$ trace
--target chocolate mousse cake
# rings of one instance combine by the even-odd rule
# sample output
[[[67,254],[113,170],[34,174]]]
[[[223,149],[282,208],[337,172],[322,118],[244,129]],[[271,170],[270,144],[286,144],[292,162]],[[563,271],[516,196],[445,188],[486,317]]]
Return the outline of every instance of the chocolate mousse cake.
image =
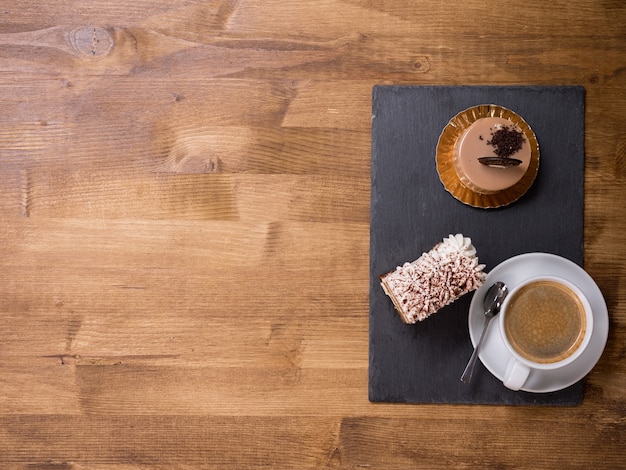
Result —
[[[442,183],[447,191],[458,200],[471,206],[482,208],[492,208],[504,206],[517,200],[532,186],[539,168],[539,147],[537,139],[533,131],[525,120],[515,112],[495,104],[484,104],[465,109],[451,118],[442,131],[437,144],[436,155],[437,172]]]
[[[528,170],[531,159],[531,152],[529,143],[521,129],[511,121],[502,117],[484,117],[473,122],[459,137],[454,148],[453,159],[454,168],[462,184],[473,191],[484,194],[495,193],[511,187],[518,183]]]
[[[412,324],[425,319],[445,306],[481,286],[485,281],[484,265],[479,264],[475,249],[470,238],[457,234],[444,239],[428,252],[423,254],[415,261],[405,263],[394,270],[380,277],[382,287],[393,303],[403,323]]]

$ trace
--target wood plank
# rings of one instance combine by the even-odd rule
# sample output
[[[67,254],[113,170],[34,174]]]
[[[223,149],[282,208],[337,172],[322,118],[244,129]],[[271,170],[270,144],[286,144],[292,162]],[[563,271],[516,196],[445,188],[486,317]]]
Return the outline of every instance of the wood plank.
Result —
[[[360,266],[362,276],[366,271],[363,262],[367,260],[368,228],[366,224],[349,223],[263,222],[257,225],[225,221],[201,222],[194,223],[153,221],[100,220],[95,223],[78,219],[45,219],[40,222],[26,222],[3,229],[0,235],[7,248],[7,254],[2,263],[8,266],[26,266],[86,268],[159,269],[202,271],[224,268],[237,276],[237,269],[243,266],[258,268],[260,263],[267,263],[274,269],[281,267],[296,272],[310,269],[335,275],[334,268],[347,263],[350,267]],[[354,276],[353,271],[337,272],[337,279]]]
[[[384,22],[388,26],[383,30],[354,29],[348,23],[335,32],[295,33],[282,28],[279,34],[262,29],[251,37],[242,37],[235,29],[224,32],[214,30],[214,22],[208,20],[202,32],[190,30],[188,34],[141,27],[107,25],[95,26],[113,47],[95,58],[79,50],[72,38],[84,27],[59,26],[32,31],[0,34],[0,47],[5,46],[4,60],[0,55],[0,70],[24,73],[47,73],[53,77],[60,89],[82,88],[84,72],[70,80],[66,76],[71,70],[82,70],[91,74],[114,76],[135,75],[165,78],[161,70],[167,70],[167,78],[175,78],[180,81],[221,77],[271,79],[284,83],[293,92],[311,80],[355,80],[434,81],[456,82],[454,70],[465,70],[465,83],[483,83],[485,74],[499,73],[509,84],[527,81],[540,69],[544,80],[560,80],[575,73],[587,70],[591,85],[619,70],[620,50],[615,40],[591,36],[586,33],[557,48],[546,46],[548,40],[543,30],[516,35],[511,29],[500,30],[493,27],[494,16],[484,15],[487,34],[475,34],[476,23],[465,32],[461,26],[457,31],[457,41],[451,46],[443,47],[432,39],[434,34],[422,25],[400,19]],[[172,102],[180,102],[188,95],[174,89],[168,96]],[[493,48],[492,43],[496,40],[507,47]],[[481,60],[482,68],[471,67],[477,60]],[[277,17],[265,16],[267,21],[274,22]],[[37,54],[22,54],[26,50],[37,51]],[[604,50],[602,55],[593,54],[596,49]],[[193,70],[187,67],[188,62],[194,64]],[[120,91],[112,86],[109,91]]]
[[[44,357],[47,364],[98,364],[107,365],[126,364],[206,367],[284,367],[342,369],[367,368],[367,318],[356,310],[343,313],[329,301],[321,301],[318,308],[307,307],[293,315],[288,314],[297,307],[287,306],[283,309],[260,307],[257,312],[258,319],[238,312],[231,306],[230,318],[227,311],[215,312],[209,306],[205,311],[197,307],[190,311],[181,311],[174,319],[167,309],[142,313],[146,308],[141,304],[135,309],[114,314],[108,311],[124,300],[132,307],[131,300],[119,298],[107,306],[96,304],[90,308],[82,306],[79,301],[42,312],[33,311],[14,313],[12,305],[7,307],[2,328],[4,357],[13,360],[39,360]],[[261,300],[259,304],[267,304],[268,300]],[[360,332],[359,336],[351,337],[355,332]],[[7,375],[6,381],[13,380]]]
[[[175,467],[184,469],[207,468],[240,468],[301,466],[314,467],[325,465],[334,448],[340,424],[336,418],[309,419],[305,418],[209,417],[77,417],[57,416],[43,417],[23,416],[0,419],[0,450],[3,461],[12,466],[24,464],[29,468],[79,469],[84,468],[141,468],[162,469]],[[224,442],[235,443],[231,451],[224,451]]]
[[[404,24],[419,24],[431,35],[445,35],[447,22],[434,20],[441,18],[455,18],[455,26],[462,31],[491,31],[503,20],[500,10],[481,4],[468,5],[464,10],[467,15],[456,15],[460,10],[454,6],[431,0],[423,1],[418,8],[413,8],[401,0],[387,2],[383,5],[359,0],[337,1],[332,0],[303,4],[295,0],[281,2],[274,0],[261,3],[248,1],[224,2],[216,0],[179,2],[175,5],[163,0],[140,0],[130,5],[108,4],[99,6],[85,5],[79,1],[70,2],[61,12],[53,4],[35,8],[22,1],[7,5],[4,31],[24,31],[26,25],[74,24],[96,18],[103,22],[114,23],[124,20],[125,24],[134,25],[152,21],[154,25],[181,34],[191,34],[195,31],[217,26],[243,34],[262,32],[269,34],[332,34],[341,29],[357,27],[388,31],[392,35],[401,36],[412,31],[397,28]],[[608,14],[623,15],[621,0],[610,0],[600,3],[577,2],[566,5],[558,4],[546,15],[541,0],[533,0],[521,5],[516,5],[510,15],[514,14],[517,22],[526,26],[518,31],[508,30],[509,34],[528,34],[545,35],[548,29],[551,37],[568,36],[578,37],[600,31],[603,26],[607,35],[618,35],[623,32],[617,21],[606,21]],[[271,19],[284,21],[284,28],[277,28]],[[549,22],[556,14],[564,23]],[[493,33],[505,35],[505,31],[495,29]],[[302,18],[310,19],[303,25]]]
[[[145,173],[138,171],[73,171],[38,169],[9,174],[3,178],[2,200],[0,214],[16,217],[41,218],[67,218],[88,220],[95,219],[102,221],[120,219],[188,221],[229,221],[272,222],[282,219],[299,222],[342,223],[367,223],[369,216],[369,176],[348,178],[342,176],[306,175],[268,175],[160,173]]]
[[[484,418],[469,422],[453,418],[352,418],[344,419],[332,418],[139,416],[78,417],[58,416],[43,417],[23,416],[4,417],[0,421],[0,447],[7,463],[39,461],[66,468],[164,468],[174,465],[181,468],[230,468],[283,467],[287,466],[343,468],[347,467],[442,468],[446,466],[465,467],[488,465],[496,467],[513,459],[524,468],[547,468],[561,465],[574,467],[617,468],[621,467],[619,444],[624,431],[616,433],[599,421],[584,425],[556,419],[552,412],[509,429],[509,439],[524,444],[522,451],[492,441],[492,429]],[[595,458],[593,448],[604,442],[605,447],[613,451],[602,460]],[[504,423],[518,413],[506,415],[494,410],[494,421]],[[556,453],[545,439],[561,437],[560,451]],[[472,445],[458,446],[460,436],[472,436]],[[540,440],[535,431],[539,425],[547,431]],[[235,445],[225,451],[222,442],[231,442]],[[528,456],[528,448],[533,448],[532,457]],[[596,437],[589,439],[590,430]]]
[[[605,460],[599,461],[592,456],[595,447],[606,438],[606,448],[621,453],[618,449],[619,443],[624,437],[624,428],[614,434],[599,421],[586,424],[572,422],[562,416],[551,422],[552,411],[537,415],[516,427],[509,427],[504,442],[494,441],[493,431],[485,417],[477,419],[471,427],[468,423],[460,424],[454,417],[448,420],[432,419],[415,420],[401,419],[356,418],[343,421],[341,431],[341,446],[342,463],[347,461],[356,466],[362,465],[380,467],[391,465],[401,468],[444,468],[449,467],[470,468],[481,466],[497,468],[511,461],[524,468],[585,467],[611,468],[623,465],[618,458],[610,456]],[[527,413],[518,409],[506,414],[508,419]],[[496,409],[490,408],[485,413],[494,413],[500,417],[491,416],[497,421],[501,416]],[[547,441],[551,439],[559,440],[558,450]],[[512,449],[506,442],[518,442],[520,446]],[[536,433],[537,428],[542,430],[541,437]],[[457,445],[460,438],[465,445]]]

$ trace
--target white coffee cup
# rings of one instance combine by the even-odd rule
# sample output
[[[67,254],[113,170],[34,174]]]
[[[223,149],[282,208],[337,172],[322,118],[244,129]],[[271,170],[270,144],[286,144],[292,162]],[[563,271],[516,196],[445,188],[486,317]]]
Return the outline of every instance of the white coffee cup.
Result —
[[[589,344],[593,328],[593,316],[590,304],[583,292],[575,285],[564,278],[544,275],[530,278],[514,287],[504,301],[499,316],[499,327],[502,338],[510,354],[503,382],[506,387],[516,391],[523,387],[532,369],[547,372],[560,369],[572,363],[583,353]]]

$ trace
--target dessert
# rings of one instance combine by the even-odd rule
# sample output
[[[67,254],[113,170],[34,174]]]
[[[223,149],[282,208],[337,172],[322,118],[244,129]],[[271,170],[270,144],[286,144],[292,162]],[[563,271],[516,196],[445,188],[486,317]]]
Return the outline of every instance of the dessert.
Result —
[[[537,176],[540,158],[538,141],[533,131],[521,116],[510,110],[496,104],[483,104],[466,109],[453,116],[443,130],[438,140],[435,157],[438,175],[445,189],[458,200],[473,207],[484,208],[502,207],[516,201],[528,191]]]
[[[485,266],[478,263],[476,250],[472,244],[471,239],[460,234],[456,234],[444,239],[430,250],[411,263],[407,262],[392,271],[381,276],[381,284],[385,292],[392,300],[396,310],[404,323],[411,324],[422,321],[445,306],[481,286],[484,282],[486,276],[483,270]]]
[[[527,172],[531,159],[531,152],[530,145],[522,130],[510,120],[503,117],[484,117],[478,119],[469,125],[458,138],[454,147],[453,156],[453,166],[462,184],[471,190],[483,194],[495,193],[511,187],[518,183]]]

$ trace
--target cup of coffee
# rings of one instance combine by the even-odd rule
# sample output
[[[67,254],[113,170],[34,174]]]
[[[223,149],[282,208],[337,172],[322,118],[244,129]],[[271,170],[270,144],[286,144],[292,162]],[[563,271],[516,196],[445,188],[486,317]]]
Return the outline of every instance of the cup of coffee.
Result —
[[[567,280],[556,276],[541,276],[528,279],[513,288],[503,303],[499,317],[499,326],[503,341],[511,355],[503,380],[505,386],[515,391],[522,388],[532,370],[550,371],[562,368],[573,362],[582,354],[589,343],[593,327],[593,316],[590,304],[583,292],[575,285]]]

